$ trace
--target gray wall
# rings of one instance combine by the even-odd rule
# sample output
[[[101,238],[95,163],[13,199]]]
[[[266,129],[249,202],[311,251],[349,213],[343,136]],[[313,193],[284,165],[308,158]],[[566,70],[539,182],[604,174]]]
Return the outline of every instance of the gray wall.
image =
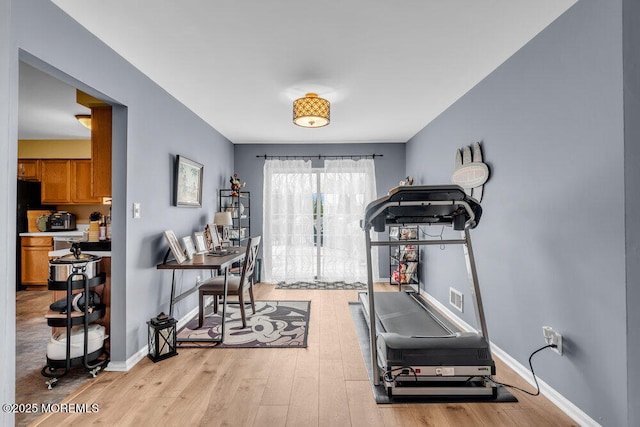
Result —
[[[3,245],[1,270],[5,283],[12,283],[15,272],[15,249],[6,243],[15,232],[15,186],[17,150],[17,115],[18,63],[20,59],[96,96],[107,98],[114,102],[113,173],[113,228],[111,358],[122,363],[147,344],[146,321],[161,311],[167,311],[172,274],[156,270],[167,248],[162,236],[162,230],[173,229],[179,237],[200,229],[211,219],[216,206],[216,189],[224,184],[233,163],[233,148],[232,144],[47,0],[2,1],[0,5],[0,35],[0,107],[1,117],[0,152],[3,164],[0,181],[0,198],[9,202],[2,207],[1,228]],[[180,154],[204,164],[203,208],[178,208],[172,206],[173,163],[175,154]],[[8,319],[2,322],[2,402],[13,402],[14,384],[15,315],[14,311],[15,291],[12,286],[4,286],[1,295],[2,316]],[[190,286],[195,282],[195,273],[177,274],[178,287]],[[196,305],[195,295],[191,301],[180,305],[176,313],[177,318]],[[132,202],[142,203],[142,219],[133,220],[132,214]],[[4,425],[14,418],[3,414]]]
[[[407,144],[407,169],[420,170],[418,183],[435,184],[449,181],[456,148],[481,140],[493,174],[485,187],[482,221],[472,235],[491,340],[525,366],[530,353],[544,344],[541,327],[549,324],[565,336],[564,357],[547,350],[534,358],[537,375],[602,425],[627,426],[627,362],[626,316],[625,243],[625,196],[622,63],[622,1],[581,0],[417,135]],[[449,286],[462,287],[467,283],[461,250],[429,248],[423,280],[426,289],[446,305]],[[473,312],[468,305],[463,318],[475,325]],[[637,225],[633,226],[634,245],[637,249]],[[637,290],[631,292],[631,301],[638,301]],[[637,335],[633,354],[637,362]],[[471,295],[465,291],[465,302],[471,301]],[[637,176],[626,175],[637,183]],[[637,43],[633,55],[637,62]],[[637,211],[637,201],[630,210]]]
[[[638,404],[638,396],[640,396],[640,367],[637,362],[640,358],[640,312],[637,308],[640,304],[640,262],[640,220],[640,201],[638,187],[640,183],[640,133],[640,56],[637,51],[640,44],[640,3],[636,0],[623,0],[624,105],[625,153],[625,203],[627,294],[627,361],[629,425],[640,425],[640,408]]]
[[[236,146],[235,168],[254,195],[262,196],[262,161],[255,154],[338,154],[355,149],[386,154],[377,165],[379,194],[383,194],[407,173],[428,184],[448,182],[453,165],[453,149],[481,139],[493,173],[483,200],[484,215],[479,227],[472,232],[492,341],[524,364],[531,350],[543,344],[540,327],[549,324],[566,336],[564,358],[547,351],[535,357],[537,375],[603,425],[640,425],[637,403],[640,369],[636,363],[640,355],[639,314],[634,309],[640,302],[638,254],[640,244],[639,207],[633,185],[640,181],[636,165],[640,157],[639,138],[638,7],[636,0],[582,0],[413,139],[406,148],[401,145],[295,147],[290,145]],[[171,227],[180,237],[204,225],[216,210],[216,188],[227,187],[235,152],[231,144],[46,0],[0,0],[0,130],[0,197],[8,202],[0,206],[0,273],[4,283],[14,283],[15,194],[17,121],[18,56],[63,80],[95,95],[105,95],[118,104],[114,111],[114,261],[112,347],[114,360],[123,361],[146,343],[146,320],[166,309],[171,276],[155,269],[166,248],[160,232]],[[200,210],[171,207],[172,160],[177,153],[205,163],[204,205]],[[462,254],[450,248],[428,252],[423,281],[427,290],[444,302],[450,285],[463,289],[466,283]],[[0,346],[2,403],[14,401],[15,293],[11,285],[0,290]],[[131,219],[131,203],[142,202],[142,220]],[[193,275],[178,275],[179,287],[192,284]],[[2,413],[0,423],[11,426],[13,415]],[[473,324],[473,314],[467,309],[463,317]],[[259,221],[253,220],[254,232],[260,232]],[[79,57],[77,52],[90,52],[89,57]]]
[[[251,235],[262,235],[262,221],[263,177],[264,157],[260,158],[255,157],[264,154],[275,156],[292,155],[301,156],[336,155],[352,155],[383,154],[383,157],[375,157],[376,179],[377,191],[379,196],[385,195],[389,189],[397,185],[405,176],[405,144],[397,144],[382,143],[378,144],[321,144],[299,145],[281,144],[259,145],[255,144],[235,145],[235,169],[241,180],[247,183],[246,190],[251,191],[251,205],[252,209],[251,224]],[[388,249],[380,249],[379,261],[381,277],[389,277]],[[323,167],[323,161],[315,158],[312,163],[313,167]]]
[[[16,188],[15,181],[17,170],[15,159],[17,159],[17,135],[16,120],[17,109],[10,107],[17,104],[17,52],[12,47],[10,32],[11,13],[11,0],[0,0],[0,100],[0,164],[0,199],[10,202],[0,203],[0,284],[0,354],[1,367],[0,372],[0,402],[13,404],[15,392],[15,286],[11,286],[15,278],[15,242],[14,238],[16,230],[15,212]],[[13,425],[14,415],[3,411],[0,415],[0,425]]]

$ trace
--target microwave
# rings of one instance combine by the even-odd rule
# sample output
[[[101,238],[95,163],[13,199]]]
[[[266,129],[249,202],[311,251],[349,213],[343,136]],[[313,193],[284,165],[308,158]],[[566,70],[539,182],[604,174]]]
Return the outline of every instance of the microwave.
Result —
[[[57,212],[49,215],[48,228],[49,231],[61,231],[76,230],[76,219],[74,214],[67,212]]]

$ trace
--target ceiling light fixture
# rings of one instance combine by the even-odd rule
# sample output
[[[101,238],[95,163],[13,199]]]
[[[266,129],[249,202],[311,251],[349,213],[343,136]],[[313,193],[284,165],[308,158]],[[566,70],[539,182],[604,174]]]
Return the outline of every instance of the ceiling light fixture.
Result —
[[[328,125],[330,121],[330,103],[326,99],[320,98],[314,93],[307,93],[305,97],[303,98],[296,99],[293,104],[293,123],[302,127],[313,128],[322,127]]]
[[[76,115],[75,118],[85,127],[89,129],[91,129],[91,115]]]

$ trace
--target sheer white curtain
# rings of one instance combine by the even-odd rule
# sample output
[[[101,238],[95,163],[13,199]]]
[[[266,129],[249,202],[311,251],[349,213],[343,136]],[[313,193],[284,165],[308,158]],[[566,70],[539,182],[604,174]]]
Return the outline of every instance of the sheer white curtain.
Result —
[[[364,218],[365,207],[372,201],[376,199],[375,165],[373,159],[339,159],[337,160],[325,160],[325,170],[321,180],[321,190],[324,196],[323,235],[324,239],[321,255],[321,279],[329,281],[338,280],[349,282],[361,282],[366,283],[367,277],[365,236],[359,222]],[[377,250],[374,248],[372,261],[374,278],[379,277],[378,270]]]
[[[271,282],[313,280],[315,275],[314,221],[313,214],[313,188],[316,178],[312,171],[310,161],[296,160],[266,160],[264,165],[263,208],[263,245],[264,271],[266,280]]]

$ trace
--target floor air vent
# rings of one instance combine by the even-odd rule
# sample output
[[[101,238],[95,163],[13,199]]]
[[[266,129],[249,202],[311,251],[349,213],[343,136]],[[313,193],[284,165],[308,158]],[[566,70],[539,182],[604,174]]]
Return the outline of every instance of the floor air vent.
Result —
[[[455,289],[451,287],[450,288],[450,305],[451,305],[457,309],[458,311],[463,312],[463,294]]]

